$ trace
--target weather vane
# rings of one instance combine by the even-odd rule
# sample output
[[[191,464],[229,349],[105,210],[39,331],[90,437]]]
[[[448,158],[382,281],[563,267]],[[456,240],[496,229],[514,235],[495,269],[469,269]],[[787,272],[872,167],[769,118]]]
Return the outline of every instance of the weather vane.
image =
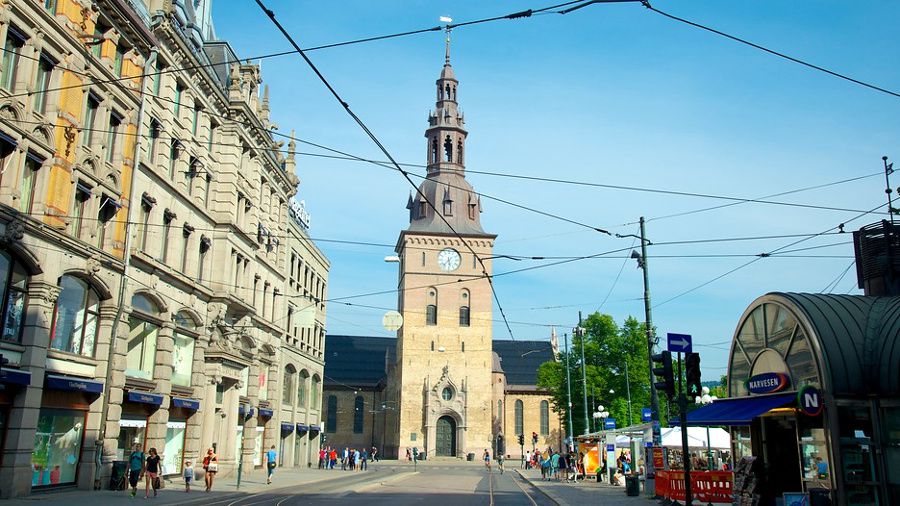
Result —
[[[439,20],[443,23],[447,23],[445,29],[446,35],[445,44],[446,42],[445,63],[449,65],[450,59],[450,36],[452,28],[450,24],[453,21],[451,17],[447,16],[440,16]]]

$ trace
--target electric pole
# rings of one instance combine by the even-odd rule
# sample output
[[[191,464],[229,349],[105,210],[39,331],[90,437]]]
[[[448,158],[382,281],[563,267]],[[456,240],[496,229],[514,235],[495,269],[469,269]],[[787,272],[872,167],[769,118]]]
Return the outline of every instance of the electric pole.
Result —
[[[645,233],[645,221],[642,215],[639,221],[640,225],[641,257],[641,266],[643,275],[645,318],[645,329],[647,337],[648,353],[648,360],[650,375],[649,381],[650,385],[651,409],[652,421],[659,422],[659,400],[652,376],[653,363],[652,358],[655,341],[653,333],[652,317],[651,312],[651,300],[649,284],[648,261],[646,246],[648,242]],[[662,441],[656,441],[656,431],[654,431],[654,444],[658,445]]]
[[[583,380],[583,396],[584,418],[584,430],[583,435],[589,434],[589,422],[587,406],[586,381],[586,367],[584,347],[584,328],[582,328],[582,315],[580,310],[579,312],[578,325],[575,330],[577,335],[580,336],[581,352],[581,365]]]
[[[566,352],[566,369],[567,391],[567,405],[568,423],[569,427],[567,434],[570,440],[571,440],[574,433],[574,429],[572,417],[571,387],[570,374],[570,361],[569,357],[570,353],[567,333],[564,333],[565,346]]]

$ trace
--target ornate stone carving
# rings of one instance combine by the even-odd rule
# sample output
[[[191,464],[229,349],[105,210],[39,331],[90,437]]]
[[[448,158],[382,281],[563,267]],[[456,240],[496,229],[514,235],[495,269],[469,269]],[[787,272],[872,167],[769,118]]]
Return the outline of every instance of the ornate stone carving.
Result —
[[[6,224],[6,228],[2,238],[7,243],[13,243],[21,241],[24,236],[25,228],[25,222],[19,217],[13,218],[13,220]]]
[[[77,129],[72,125],[67,125],[64,130],[64,138],[66,142],[65,151],[65,156],[69,157],[71,153],[71,149],[74,142],[76,138]]]
[[[102,268],[102,264],[98,255],[92,254],[85,262],[85,268],[87,273],[92,277],[98,276]]]

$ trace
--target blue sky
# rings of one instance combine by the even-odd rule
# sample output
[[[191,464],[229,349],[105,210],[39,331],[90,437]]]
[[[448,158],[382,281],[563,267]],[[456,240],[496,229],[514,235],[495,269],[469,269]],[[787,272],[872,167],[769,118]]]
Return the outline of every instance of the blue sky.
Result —
[[[849,83],[661,16],[637,4],[596,4],[566,15],[550,14],[459,28],[453,32],[452,61],[468,126],[467,169],[750,198],[881,172],[883,155],[898,157],[900,99]],[[753,257],[710,258],[697,255],[753,255],[785,246],[792,238],[649,247],[654,322],[662,336],[668,332],[692,333],[703,358],[704,380],[724,374],[729,344],[742,312],[755,298],[771,291],[820,292],[852,264],[851,235],[820,236],[797,245],[799,258],[765,258],[686,295],[664,302],[747,262]],[[655,7],[889,89],[900,89],[898,2],[885,1],[657,1]],[[723,201],[469,174],[468,179],[480,192],[621,234],[637,234],[637,217],[646,216],[648,238],[654,242],[819,233],[850,219],[859,213],[750,203],[678,217],[659,217],[727,203]],[[443,62],[443,34],[437,32],[308,53],[311,59],[399,162],[424,164],[426,118],[434,103],[434,83]],[[549,324],[569,333],[580,310],[587,314],[599,308],[621,321],[630,314],[643,319],[641,272],[624,253],[496,278],[495,287],[508,317],[512,324],[515,339],[549,339]],[[398,173],[369,164],[300,155],[298,162],[299,194],[312,214],[312,237],[393,244],[408,221],[405,203],[411,188]],[[303,47],[436,26],[442,14],[459,22],[553,5],[535,1],[352,1],[327,2],[268,0],[267,5]],[[384,159],[296,54],[262,61],[263,79],[271,88],[272,116],[282,132],[366,158]],[[581,256],[630,246],[633,240],[611,237],[484,198],[483,227],[498,236],[495,254]],[[332,262],[329,298],[396,288],[396,265],[382,262],[393,248],[319,243]],[[212,7],[218,37],[229,41],[243,59],[289,49],[289,45],[253,2],[221,1]],[[883,175],[783,197],[776,200],[867,211],[885,202]],[[331,304],[328,308],[328,333],[387,336],[380,323],[383,310]],[[396,308],[396,294],[354,299],[354,303]],[[833,291],[856,294],[855,267],[850,269]],[[495,273],[543,263],[497,259]],[[846,225],[850,231],[887,216],[871,214]],[[510,338],[501,322],[494,325],[494,339]],[[303,152],[323,152],[300,144]]]

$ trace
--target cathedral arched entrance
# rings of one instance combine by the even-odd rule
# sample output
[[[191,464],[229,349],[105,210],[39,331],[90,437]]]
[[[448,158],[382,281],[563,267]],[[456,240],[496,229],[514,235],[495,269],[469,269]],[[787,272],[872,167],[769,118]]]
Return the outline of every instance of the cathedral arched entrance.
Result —
[[[437,420],[435,441],[436,445],[435,451],[437,456],[444,456],[455,457],[457,452],[457,440],[456,442],[457,428],[456,422],[451,416],[442,416]]]

